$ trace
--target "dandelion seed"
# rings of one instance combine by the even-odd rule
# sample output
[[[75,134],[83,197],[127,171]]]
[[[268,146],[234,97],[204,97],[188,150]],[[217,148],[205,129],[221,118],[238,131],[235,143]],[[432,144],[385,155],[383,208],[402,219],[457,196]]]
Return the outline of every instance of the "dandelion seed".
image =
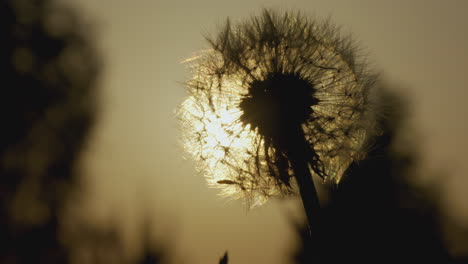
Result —
[[[219,184],[236,184],[238,183],[230,180],[220,180],[216,182]]]
[[[351,163],[362,158],[366,151],[366,145],[374,128],[370,99],[370,89],[373,83],[373,77],[358,61],[351,40],[340,38],[338,30],[327,22],[317,22],[299,14],[287,12],[281,15],[271,11],[264,11],[262,15],[252,18],[246,22],[233,25],[228,21],[215,38],[208,39],[212,49],[201,52],[187,61],[194,75],[187,84],[189,96],[182,104],[178,113],[184,127],[185,147],[199,162],[199,168],[205,173],[210,184],[222,189],[224,194],[236,197],[246,197],[249,204],[253,206],[264,203],[270,196],[296,194],[296,185],[313,185],[311,175],[317,175],[323,179],[338,183]]]

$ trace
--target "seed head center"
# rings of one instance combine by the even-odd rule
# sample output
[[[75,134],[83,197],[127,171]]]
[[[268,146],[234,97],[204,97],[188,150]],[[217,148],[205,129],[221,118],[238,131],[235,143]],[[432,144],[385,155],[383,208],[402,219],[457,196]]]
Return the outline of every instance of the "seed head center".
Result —
[[[241,119],[244,124],[250,124],[252,129],[258,129],[258,132],[267,139],[278,143],[287,141],[288,136],[310,118],[313,111],[312,106],[318,103],[318,99],[314,97],[315,90],[312,84],[308,81],[301,78],[298,74],[278,73],[268,75],[264,80],[256,80],[250,83],[248,94],[241,100],[240,108],[243,112]]]

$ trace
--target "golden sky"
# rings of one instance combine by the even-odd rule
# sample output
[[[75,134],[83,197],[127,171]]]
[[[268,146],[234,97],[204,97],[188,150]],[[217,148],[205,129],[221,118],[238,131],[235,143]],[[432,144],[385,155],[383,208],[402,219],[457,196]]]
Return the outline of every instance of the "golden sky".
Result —
[[[404,93],[410,100],[413,124],[408,127],[411,142],[416,140],[423,154],[423,160],[424,180],[439,180],[444,208],[461,222],[468,222],[467,176],[468,166],[468,125],[466,121],[468,105],[465,101],[468,97],[468,32],[467,1],[460,0],[442,1],[375,1],[371,0],[353,1],[308,0],[270,1],[246,0],[228,1],[212,0],[180,1],[136,0],[63,0],[73,2],[82,8],[95,25],[96,37],[104,59],[104,70],[101,80],[101,108],[100,117],[83,161],[89,187],[82,206],[91,219],[104,222],[117,219],[131,242],[141,227],[143,217],[152,216],[155,231],[174,251],[189,263],[215,263],[227,248],[232,263],[285,263],[286,254],[294,245],[294,234],[286,216],[290,210],[301,216],[299,200],[273,201],[264,206],[248,211],[240,201],[231,201],[218,196],[217,190],[207,188],[203,177],[195,173],[193,163],[183,151],[179,141],[180,133],[174,111],[184,98],[185,90],[182,83],[189,78],[189,72],[181,62],[197,51],[207,47],[204,35],[215,34],[217,26],[222,24],[228,16],[235,20],[245,18],[264,7],[298,10],[319,17],[331,16],[336,25],[343,25],[343,31],[351,33],[368,55],[370,62],[395,89]]]

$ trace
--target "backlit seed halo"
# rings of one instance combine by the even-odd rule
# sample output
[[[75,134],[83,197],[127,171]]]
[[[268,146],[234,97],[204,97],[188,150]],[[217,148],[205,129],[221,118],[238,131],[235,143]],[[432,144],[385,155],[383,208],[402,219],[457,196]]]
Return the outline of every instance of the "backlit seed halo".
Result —
[[[187,61],[193,75],[187,83],[189,95],[178,111],[184,133],[184,146],[196,159],[200,169],[206,176],[211,185],[222,188],[223,194],[236,197],[246,196],[250,205],[262,204],[269,196],[295,193],[292,169],[287,156],[287,150],[293,136],[293,129],[300,128],[313,154],[308,161],[313,174],[338,183],[351,162],[361,159],[365,155],[367,143],[375,129],[370,92],[374,78],[356,59],[355,50],[349,38],[341,38],[337,29],[327,22],[317,22],[297,13],[288,12],[281,14],[266,10],[262,15],[253,17],[246,22],[233,25],[228,21],[216,38],[210,39],[211,49],[201,52]]]

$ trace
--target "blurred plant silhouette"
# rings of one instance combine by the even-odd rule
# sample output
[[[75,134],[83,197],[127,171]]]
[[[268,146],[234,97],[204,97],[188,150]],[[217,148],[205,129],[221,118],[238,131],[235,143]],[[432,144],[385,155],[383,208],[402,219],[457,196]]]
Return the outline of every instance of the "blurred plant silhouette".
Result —
[[[337,188],[331,188],[328,204],[322,208],[322,224],[318,234],[311,238],[306,227],[296,224],[300,237],[299,249],[294,252],[293,263],[302,264],[319,263],[468,263],[468,259],[460,256],[451,256],[444,239],[441,223],[442,215],[436,203],[434,190],[411,184],[411,178],[416,173],[414,168],[418,161],[418,153],[414,145],[398,146],[398,137],[409,132],[402,129],[408,116],[407,104],[404,98],[386,88],[382,88],[386,115],[381,120],[383,133],[376,138],[375,144],[365,160],[351,164],[347,177]]]
[[[77,252],[86,247],[90,249],[88,253],[108,251],[114,254],[104,256],[114,258],[122,249],[114,233],[97,230],[90,232],[83,232],[78,240],[65,242],[67,235],[62,232],[62,220],[68,197],[80,188],[76,163],[96,116],[96,82],[100,68],[100,62],[90,35],[90,28],[81,21],[76,12],[59,1],[49,0],[0,0],[0,30],[2,37],[0,44],[0,73],[2,77],[2,87],[0,99],[0,121],[2,126],[0,136],[0,263],[16,264],[37,263],[74,263],[72,258]],[[161,254],[148,248],[140,263],[161,263]],[[92,256],[86,260],[78,263],[125,263]],[[75,229],[91,228],[76,225]]]
[[[229,260],[228,256],[228,252],[226,251],[222,258],[220,259],[219,264],[228,264],[228,258]]]
[[[79,22],[75,13],[53,1],[13,1],[1,0],[0,11],[2,40],[0,44],[0,71],[3,79],[0,115],[2,126],[0,133],[0,193],[1,197],[0,212],[1,230],[0,263],[66,263],[68,251],[59,240],[59,220],[66,196],[76,183],[74,163],[84,145],[86,136],[93,122],[95,106],[94,87],[99,68],[97,58],[83,26]]]
[[[286,12],[281,14],[270,10],[264,10],[262,15],[253,17],[246,22],[233,25],[228,21],[216,37],[208,39],[212,49],[200,53],[187,61],[192,69],[193,77],[188,83],[189,96],[182,104],[179,115],[185,130],[185,147],[199,161],[201,170],[206,174],[210,184],[223,189],[225,195],[245,196],[249,204],[254,206],[265,202],[271,195],[286,195],[297,193],[297,184],[310,225],[319,217],[319,202],[311,175],[316,175],[327,181],[339,182],[351,162],[362,159],[366,153],[369,140],[376,131],[374,114],[375,110],[374,100],[377,95],[372,89],[375,78],[358,59],[355,47],[349,37],[343,38],[337,28],[327,21],[322,22],[307,18],[299,13]]]
[[[70,238],[67,242],[67,245],[70,250],[70,264],[90,263],[95,264],[105,264],[109,263],[122,264],[154,264],[169,263],[169,259],[168,250],[162,250],[158,247],[154,246],[155,244],[150,237],[151,233],[147,229],[151,227],[146,223],[143,227],[142,251],[135,257],[130,257],[125,254],[125,248],[123,241],[116,228],[116,225],[110,225],[106,228],[89,226],[83,226],[79,229],[73,230],[69,230],[67,233]]]

